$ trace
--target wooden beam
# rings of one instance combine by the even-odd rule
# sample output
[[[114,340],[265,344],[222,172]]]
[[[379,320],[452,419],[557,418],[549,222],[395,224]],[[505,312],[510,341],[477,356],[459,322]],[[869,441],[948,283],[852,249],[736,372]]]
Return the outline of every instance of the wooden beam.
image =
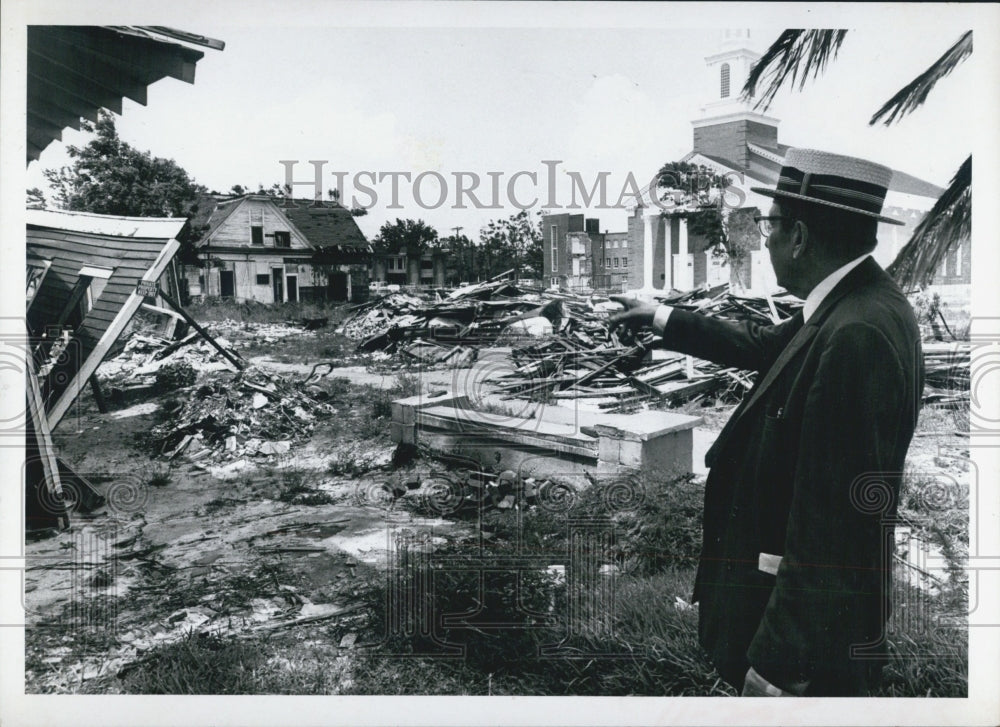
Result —
[[[53,60],[42,52],[28,48],[28,73],[41,76],[66,88],[80,89],[80,95],[96,96],[125,96],[146,106],[146,83],[140,83],[126,75],[114,74],[99,70],[94,71],[88,68],[89,60],[86,56],[69,61],[72,65]]]
[[[79,130],[81,126],[80,120],[82,115],[69,109],[52,104],[44,99],[34,97],[28,105],[29,110],[29,114],[34,114],[47,121],[62,128],[70,127],[74,129]]]
[[[96,374],[89,377],[89,383],[99,412],[103,414],[108,412],[107,404],[98,380]]]
[[[162,291],[160,291],[160,295],[168,305],[175,309],[195,330],[225,358],[236,367],[238,371],[243,371],[246,367],[246,363],[238,359],[234,354],[223,347],[193,318],[170,296]]]
[[[49,429],[55,429],[85,383],[93,374],[143,302],[145,297],[133,290],[115,318],[102,335],[91,354],[83,361],[79,370],[59,396],[48,413]],[[153,264],[142,277],[142,281],[155,283],[163,273],[169,263],[180,247],[180,243],[175,238],[166,242]]]
[[[225,42],[220,40],[214,39],[180,30],[163,26],[138,26],[144,29],[165,36],[200,45],[216,50],[221,51],[225,49]]]
[[[50,427],[47,419],[39,385],[36,374],[33,356],[28,352],[26,356],[26,392],[28,403],[28,415],[31,419],[39,454],[41,459],[45,480],[45,485],[53,502],[61,500],[63,495],[58,464],[54,449]],[[69,516],[64,512],[62,516],[56,516],[60,528],[69,527]]]
[[[105,107],[120,115],[122,111],[121,96],[111,95],[98,96],[88,94],[78,87],[65,87],[59,83],[30,72],[27,81],[29,99],[36,97],[46,97],[61,105],[85,106],[93,109],[93,116],[96,121],[98,108]],[[89,114],[85,113],[81,115],[91,118]]]
[[[76,69],[60,65],[49,60],[29,49],[28,60],[28,78],[40,79],[63,92],[79,98],[101,100],[98,105],[111,108],[103,100],[118,99],[117,113],[121,113],[121,99],[129,88],[124,84],[119,87],[109,85],[105,82],[86,77]]]

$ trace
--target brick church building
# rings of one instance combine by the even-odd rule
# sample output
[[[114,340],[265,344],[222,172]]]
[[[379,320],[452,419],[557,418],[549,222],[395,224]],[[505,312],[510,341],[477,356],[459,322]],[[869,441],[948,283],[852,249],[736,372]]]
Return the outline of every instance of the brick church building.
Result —
[[[546,277],[578,288],[587,286],[599,289],[684,290],[730,282],[734,288],[754,295],[777,288],[766,252],[756,234],[748,243],[748,253],[738,266],[732,266],[706,247],[706,239],[690,231],[686,214],[707,200],[724,194],[725,209],[766,213],[772,200],[749,190],[751,186],[774,187],[788,146],[779,140],[779,120],[754,110],[752,102],[739,99],[748,74],[761,55],[752,49],[749,30],[725,30],[718,51],[707,57],[708,99],[693,122],[693,149],[679,161],[703,170],[702,178],[724,177],[728,183],[724,190],[715,187],[693,195],[690,190],[644,190],[642,198],[629,205],[627,233],[599,233],[597,220],[584,219],[583,215],[553,215],[543,219]],[[880,224],[875,258],[885,268],[909,239],[916,226],[943,191],[940,187],[894,169],[883,212],[904,222],[904,226]],[[970,283],[970,246],[968,242],[944,261],[935,284]],[[821,139],[807,146],[824,149]],[[657,193],[658,204],[649,196]]]

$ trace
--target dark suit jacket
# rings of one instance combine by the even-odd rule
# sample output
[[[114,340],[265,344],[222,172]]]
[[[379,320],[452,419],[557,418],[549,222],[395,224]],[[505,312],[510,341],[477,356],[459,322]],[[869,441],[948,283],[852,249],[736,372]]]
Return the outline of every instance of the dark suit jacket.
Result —
[[[870,257],[842,279],[804,326],[801,313],[775,326],[727,322],[675,309],[666,324],[662,346],[723,364],[760,372],[757,383],[732,416],[705,459],[711,469],[706,483],[702,550],[693,599],[699,602],[700,640],[724,678],[739,688],[749,665],[778,686],[808,680],[814,695],[863,695],[872,685],[876,658],[883,654],[893,550],[892,524],[905,455],[913,433],[923,386],[923,365],[918,329],[911,306],[888,276]],[[776,576],[757,569],[760,552],[783,557]]]

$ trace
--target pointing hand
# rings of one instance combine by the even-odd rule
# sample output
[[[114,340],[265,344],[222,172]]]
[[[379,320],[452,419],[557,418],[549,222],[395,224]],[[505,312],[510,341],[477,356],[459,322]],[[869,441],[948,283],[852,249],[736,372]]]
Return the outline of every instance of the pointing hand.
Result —
[[[625,307],[624,311],[612,314],[609,318],[609,330],[613,332],[621,328],[636,329],[651,326],[659,305],[639,300],[637,298],[621,295],[612,295],[609,299]]]

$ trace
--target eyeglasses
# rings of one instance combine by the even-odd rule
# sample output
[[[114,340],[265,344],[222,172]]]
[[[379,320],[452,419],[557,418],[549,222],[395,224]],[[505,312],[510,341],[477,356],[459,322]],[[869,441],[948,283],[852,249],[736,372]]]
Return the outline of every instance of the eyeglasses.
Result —
[[[762,236],[768,237],[774,229],[772,221],[786,219],[795,219],[788,216],[775,215],[777,216],[754,216],[754,220]]]

